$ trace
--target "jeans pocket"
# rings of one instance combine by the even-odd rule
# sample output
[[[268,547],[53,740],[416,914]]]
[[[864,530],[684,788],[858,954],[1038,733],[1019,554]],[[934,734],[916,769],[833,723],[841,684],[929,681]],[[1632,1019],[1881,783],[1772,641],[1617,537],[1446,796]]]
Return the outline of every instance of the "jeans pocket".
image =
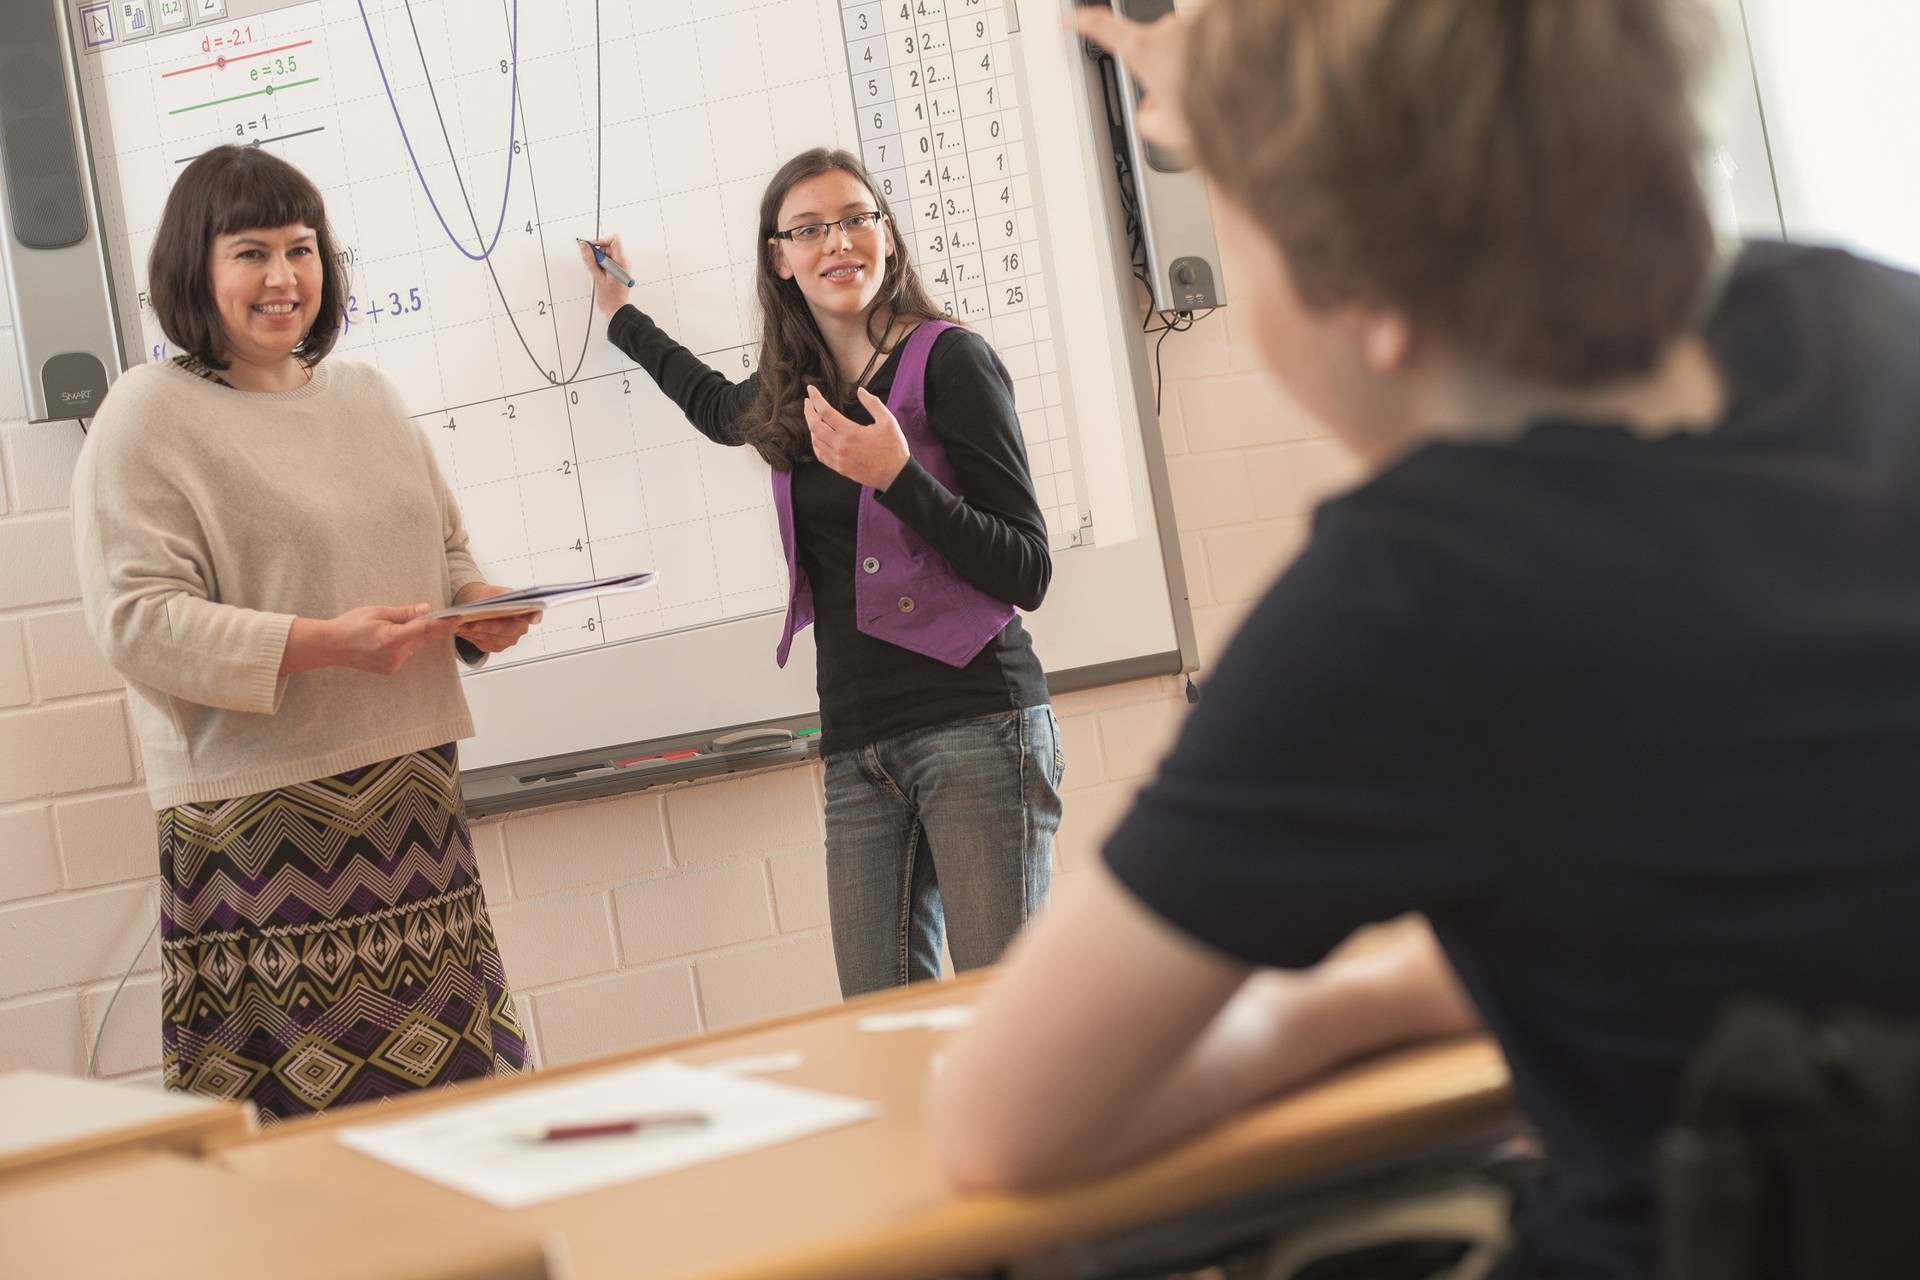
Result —
[[[1052,783],[1057,790],[1064,780],[1066,764],[1060,721],[1052,706],[1048,705],[1045,709],[1051,732],[1052,752]]]

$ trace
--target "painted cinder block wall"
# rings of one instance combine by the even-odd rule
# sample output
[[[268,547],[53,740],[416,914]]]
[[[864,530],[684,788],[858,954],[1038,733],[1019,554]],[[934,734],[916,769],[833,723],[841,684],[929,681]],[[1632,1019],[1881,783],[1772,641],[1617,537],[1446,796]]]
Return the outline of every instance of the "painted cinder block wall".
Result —
[[[542,1062],[552,1064],[836,1000],[826,909],[820,768],[804,766],[504,817],[475,825],[479,861],[507,965]],[[157,1082],[159,997],[156,946],[142,945],[158,910],[154,829],[121,685],[84,633],[69,534],[68,483],[82,437],[75,423],[26,425],[12,331],[0,326],[0,1067],[80,1073],[114,984],[139,947],[139,958],[100,1045],[99,1076]],[[1247,609],[1303,542],[1312,504],[1356,475],[1345,455],[1272,384],[1232,306],[1165,343],[1162,436],[1205,672]],[[1067,895],[1176,733],[1186,706],[1178,679],[1162,678],[1074,694],[1059,700],[1069,760],[1056,892]],[[1228,261],[1224,276],[1232,297],[1243,274]]]

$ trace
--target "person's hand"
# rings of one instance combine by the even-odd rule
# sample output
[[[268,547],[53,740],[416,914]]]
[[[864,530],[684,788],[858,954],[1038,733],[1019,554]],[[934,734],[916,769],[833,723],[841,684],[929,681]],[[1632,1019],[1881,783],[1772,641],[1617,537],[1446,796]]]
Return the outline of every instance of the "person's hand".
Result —
[[[910,451],[901,428],[885,403],[862,387],[855,392],[874,419],[871,425],[857,423],[831,406],[816,386],[809,385],[803,407],[815,458],[834,471],[862,485],[883,491],[891,485],[909,461]]]
[[[542,616],[540,609],[526,612],[461,622],[454,634],[487,653],[497,653],[514,646]],[[471,583],[461,589],[455,596],[455,604],[472,604],[507,592],[510,588],[483,583]]]
[[[424,647],[449,638],[460,625],[457,618],[428,619],[429,605],[422,603],[409,606],[366,606],[347,611],[323,624],[329,661],[317,665],[342,666],[381,675],[393,675]]]
[[[1124,18],[1105,5],[1075,7],[1070,24],[1078,33],[1122,62],[1146,93],[1136,112],[1137,129],[1146,140],[1185,153],[1191,153],[1191,133],[1180,107],[1184,92],[1187,37],[1190,19],[1174,13],[1147,24]]]
[[[592,248],[587,244],[579,244],[578,249],[591,279],[596,311],[603,320],[608,319],[630,300],[631,288],[597,265]],[[608,256],[624,266],[631,266],[619,236],[616,234],[596,242]]]

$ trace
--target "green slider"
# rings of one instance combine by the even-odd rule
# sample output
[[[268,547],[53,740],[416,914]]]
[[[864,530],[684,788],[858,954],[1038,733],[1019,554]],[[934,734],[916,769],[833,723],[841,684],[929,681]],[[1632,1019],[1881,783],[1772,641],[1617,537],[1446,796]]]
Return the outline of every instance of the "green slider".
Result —
[[[172,110],[168,114],[179,114],[256,96],[270,95],[277,91],[281,91],[318,82],[318,76],[278,85],[269,85],[265,88]]]
[[[814,727],[794,730],[793,736],[797,739],[817,736],[822,732],[819,726]]]

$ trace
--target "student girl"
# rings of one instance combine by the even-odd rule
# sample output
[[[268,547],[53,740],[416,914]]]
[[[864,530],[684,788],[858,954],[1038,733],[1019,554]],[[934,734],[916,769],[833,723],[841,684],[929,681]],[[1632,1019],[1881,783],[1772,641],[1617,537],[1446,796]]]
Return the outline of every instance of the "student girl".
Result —
[[[935,1085],[934,1134],[949,1175],[968,1187],[1027,1186],[1089,1173],[1361,1053],[1486,1022],[1546,1143],[1546,1175],[1518,1199],[1511,1277],[1617,1280],[1661,1274],[1652,1170],[1685,1063],[1735,997],[1911,1019],[1920,1014],[1920,953],[1910,939],[1920,888],[1920,690],[1912,676],[1920,641],[1920,278],[1832,250],[1759,243],[1719,257],[1699,182],[1691,5],[1674,0],[1214,0],[1194,16],[1140,28],[1102,9],[1080,9],[1081,28],[1134,66],[1172,145],[1188,144],[1213,182],[1223,246],[1241,268],[1246,327],[1282,381],[1364,464],[1365,480],[1319,509],[1310,544],[1249,616],[1172,753],[1074,897],[1024,938]],[[1432,922],[1382,953],[1329,953],[1351,929],[1410,911]]]
[[[815,149],[794,157],[772,177],[759,207],[757,292],[764,326],[755,376],[736,384],[670,338],[582,248],[610,340],[648,373],[702,434],[719,444],[753,447],[768,464],[789,575],[789,607],[775,659],[784,666],[795,630],[815,625],[825,782],[829,913],[841,990],[848,996],[938,975],[943,936],[960,971],[991,963],[1047,897],[1064,759],[1042,669],[1017,611],[1041,605],[1051,574],[1048,534],[1032,485],[1007,373],[985,339],[943,318],[922,287],[886,201],[850,153]],[[614,259],[627,262],[617,235],[601,245]]]

